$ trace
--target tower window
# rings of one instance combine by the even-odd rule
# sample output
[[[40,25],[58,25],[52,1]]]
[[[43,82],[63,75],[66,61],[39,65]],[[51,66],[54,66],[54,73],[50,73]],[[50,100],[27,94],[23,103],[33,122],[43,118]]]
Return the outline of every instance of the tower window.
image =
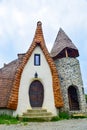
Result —
[[[40,66],[40,54],[34,54],[34,65],[36,66]]]

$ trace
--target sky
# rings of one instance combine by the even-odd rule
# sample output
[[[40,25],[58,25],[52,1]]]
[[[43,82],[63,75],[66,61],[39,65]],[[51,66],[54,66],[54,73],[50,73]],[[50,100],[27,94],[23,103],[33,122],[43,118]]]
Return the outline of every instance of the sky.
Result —
[[[26,0],[0,0],[0,68],[4,66],[3,65],[5,62],[6,64],[17,58],[17,54],[20,53],[25,53],[28,49],[30,45],[32,42],[36,28],[37,22],[40,21],[42,22],[43,31],[46,44],[49,51],[50,51],[52,47],[60,27],[62,28],[72,41],[78,49],[80,54],[79,58],[82,76],[85,92],[86,94],[87,92],[87,68],[86,70],[87,64],[87,0],[30,0],[32,1]]]

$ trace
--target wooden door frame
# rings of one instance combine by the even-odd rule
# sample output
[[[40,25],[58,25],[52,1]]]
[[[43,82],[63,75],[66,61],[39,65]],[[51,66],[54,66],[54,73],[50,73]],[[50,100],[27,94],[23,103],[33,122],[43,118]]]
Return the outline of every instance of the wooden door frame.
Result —
[[[37,80],[34,80],[31,83],[29,87],[29,91],[28,94],[29,94],[29,101],[30,101],[30,105],[31,105],[31,107],[38,107],[38,106],[34,106],[32,105],[32,96],[39,96],[39,98],[37,97],[36,98],[38,98],[38,99],[35,100],[39,101],[40,98],[40,96],[43,96],[41,97],[41,101],[42,101],[39,107],[42,107],[43,104],[43,101],[44,101],[44,87],[41,81],[37,79]],[[40,89],[41,86],[41,91],[40,91],[41,93],[39,93],[39,94],[37,93],[37,95],[34,94],[32,95],[31,89],[32,89],[32,87],[34,88],[34,86],[31,85],[35,84],[35,87],[38,88],[38,91]],[[38,86],[35,84],[35,81],[36,83],[40,83],[38,85],[40,85],[40,86]],[[35,90],[33,90],[34,92]],[[39,94],[41,94],[39,95]],[[40,103],[40,102],[39,103]]]
[[[73,110],[71,111],[76,110],[80,110],[80,108],[79,104],[80,106],[79,101],[78,90],[79,89],[75,86],[72,85],[68,87],[68,94],[69,106],[70,110]],[[72,103],[72,97],[70,96],[73,96],[75,98],[76,97],[77,102],[74,101],[75,104],[76,102],[78,107],[74,109],[73,108],[73,103],[72,105],[73,101]],[[71,93],[70,90],[70,89],[75,90],[75,95],[71,94],[69,93]],[[72,92],[73,94],[73,91]]]

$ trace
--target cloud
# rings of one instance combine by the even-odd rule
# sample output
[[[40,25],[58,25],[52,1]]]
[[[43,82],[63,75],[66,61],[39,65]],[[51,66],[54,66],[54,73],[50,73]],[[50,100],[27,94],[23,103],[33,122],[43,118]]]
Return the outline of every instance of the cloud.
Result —
[[[82,73],[83,74],[85,87],[87,86],[86,77],[87,70],[83,69],[87,66],[87,57],[86,59],[87,51],[87,21],[87,1],[85,0],[39,0],[41,1],[36,0],[32,0],[31,2],[28,0],[4,0],[0,1],[0,60],[0,67],[4,62],[8,62],[16,58],[17,53],[22,53],[26,52],[30,45],[32,41],[35,32],[36,24],[37,20],[41,20],[43,24],[43,30],[46,43],[47,46],[50,51],[52,47],[57,34],[60,27],[64,28],[63,29],[69,36],[75,44],[79,50],[80,54],[80,58],[79,59],[81,63]]]
[[[71,35],[75,34],[75,32],[78,33],[79,29],[80,28],[85,31],[87,30],[87,14],[86,16],[87,8],[87,2],[84,0],[79,1],[79,0],[56,0],[42,0],[38,2],[38,0],[33,0],[30,2],[27,0],[23,1],[25,0],[3,0],[2,1],[0,5],[0,38],[5,42],[1,42],[0,44],[3,46],[7,44],[8,44],[5,39],[10,37],[16,42],[12,42],[12,44],[20,44],[20,45],[23,44],[24,40],[27,39],[28,39],[30,43],[33,40],[29,37],[33,38],[33,35],[35,30],[35,26],[37,21],[40,20],[43,22],[44,29],[44,33],[45,33],[49,36],[54,34],[51,32],[54,32],[55,37],[58,31],[59,27],[61,27],[67,32]],[[53,43],[54,38],[51,37],[51,39],[47,38],[47,42]],[[20,42],[23,41],[22,43],[17,43]],[[18,48],[19,48],[19,46],[15,46]],[[50,34],[49,32],[50,29]],[[19,40],[20,39],[21,39],[23,40]],[[34,28],[33,26],[34,24]],[[7,36],[8,34],[8,37]]]

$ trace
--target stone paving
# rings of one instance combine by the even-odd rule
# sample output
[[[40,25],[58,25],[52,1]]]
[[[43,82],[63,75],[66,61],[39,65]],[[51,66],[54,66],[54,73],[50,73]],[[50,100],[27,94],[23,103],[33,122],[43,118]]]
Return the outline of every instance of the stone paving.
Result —
[[[87,119],[73,119],[71,120],[64,120],[56,122],[50,122],[36,123],[29,123],[26,125],[22,124],[14,125],[0,125],[0,130],[87,130]]]

